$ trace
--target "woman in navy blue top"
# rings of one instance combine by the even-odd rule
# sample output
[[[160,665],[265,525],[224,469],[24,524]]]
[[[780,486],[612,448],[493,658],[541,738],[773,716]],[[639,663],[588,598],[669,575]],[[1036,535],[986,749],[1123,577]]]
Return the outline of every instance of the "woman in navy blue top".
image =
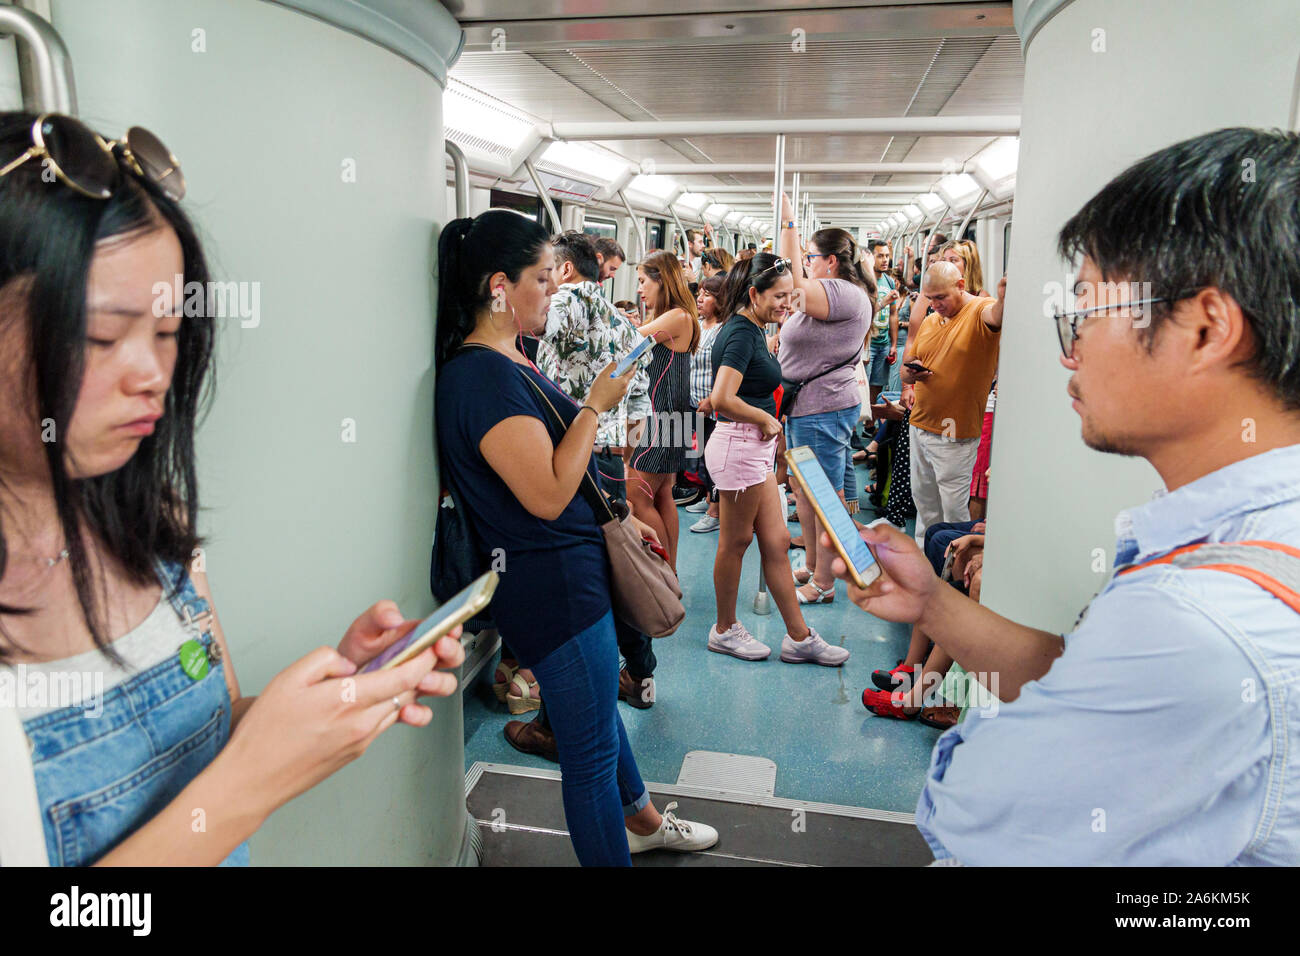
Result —
[[[492,616],[521,663],[537,675],[561,764],[563,801],[574,850],[583,865],[630,865],[630,853],[652,848],[699,850],[716,843],[716,830],[657,812],[641,779],[617,709],[619,663],[603,539],[594,512],[579,490],[585,474],[597,479],[591,458],[599,415],[619,405],[634,371],[614,379],[612,363],[598,375],[585,402],[578,406],[536,368],[519,347],[523,336],[544,329],[554,284],[554,253],[542,226],[511,211],[491,210],[474,219],[456,219],[444,229],[439,244],[438,365],[436,412],[441,466],[461,497],[484,558],[504,568],[492,604]],[[648,527],[638,522],[643,534],[654,537]]]

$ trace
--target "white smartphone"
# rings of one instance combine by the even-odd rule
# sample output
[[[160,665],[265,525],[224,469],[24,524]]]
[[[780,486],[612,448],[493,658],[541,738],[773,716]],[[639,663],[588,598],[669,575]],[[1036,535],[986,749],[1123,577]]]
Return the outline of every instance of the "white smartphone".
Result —
[[[359,674],[396,667],[416,656],[454,628],[473,617],[488,605],[500,578],[496,571],[488,571],[441,606],[414,628],[405,639],[396,643],[361,668]]]
[[[637,345],[618,364],[611,377],[616,378],[626,373],[638,359],[653,347],[655,341],[651,337],[642,337]]]
[[[861,537],[855,524],[828,479],[810,447],[800,446],[786,451],[786,459],[791,472],[810,501],[822,525],[845,564],[856,585],[860,588],[865,588],[880,575],[880,567],[871,551]]]

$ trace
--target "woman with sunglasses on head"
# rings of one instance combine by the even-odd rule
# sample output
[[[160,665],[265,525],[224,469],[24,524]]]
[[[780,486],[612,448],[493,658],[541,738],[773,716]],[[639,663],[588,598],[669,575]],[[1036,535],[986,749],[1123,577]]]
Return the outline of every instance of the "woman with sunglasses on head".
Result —
[[[55,684],[70,672],[85,676],[79,692],[41,703],[0,707],[0,755],[6,810],[0,817],[0,841],[8,863],[159,865],[248,864],[247,840],[274,810],[359,756],[378,735],[398,721],[421,727],[433,716],[415,697],[450,695],[456,678],[432,669],[460,665],[464,654],[454,636],[393,669],[363,675],[356,670],[414,628],[390,601],[377,602],[349,627],[337,649],[322,647],[276,674],[259,697],[242,696],[205,575],[190,559],[198,553],[195,427],[208,379],[214,333],[211,321],[178,303],[162,304],[155,288],[209,282],[205,257],[180,201],[186,188],[177,161],[153,135],[135,127],[122,142],[107,142],[71,117],[0,112],[0,357],[0,669],[23,666],[29,683],[38,675]],[[191,828],[195,807],[205,808],[205,828]]]
[[[819,230],[810,238],[804,260],[793,259],[792,280],[803,307],[787,320],[781,332],[781,365],[786,382],[804,383],[787,418],[787,445],[791,448],[808,445],[842,501],[857,500],[857,490],[850,441],[861,411],[855,368],[870,330],[875,307],[876,285],[873,268],[847,230],[831,228]],[[807,556],[805,566],[793,572],[800,604],[828,604],[834,599],[835,580],[831,567],[836,552],[820,544],[822,530],[812,505],[797,485],[793,489]],[[780,240],[782,252],[794,256],[800,247],[791,202],[784,195]]]
[[[628,500],[635,515],[651,527],[669,555],[669,562],[675,571],[680,525],[672,488],[676,476],[684,467],[692,433],[690,378],[691,358],[699,346],[700,332],[696,302],[690,292],[678,259],[671,252],[656,251],[638,266],[638,294],[646,306],[647,320],[639,329],[642,336],[655,339],[648,368],[652,413],[630,458],[627,477]]]
[[[720,247],[709,247],[704,250],[701,257],[701,280],[717,275],[725,275],[732,267],[735,261],[731,254],[726,250]]]
[[[705,450],[706,463],[719,495],[720,536],[714,570],[717,619],[708,636],[708,650],[751,661],[767,659],[771,649],[751,635],[735,614],[742,563],[751,541],[757,536],[765,578],[787,628],[780,654],[782,661],[837,666],[849,658],[845,649],[828,645],[803,619],[789,571],[786,513],[773,469],[780,427],[772,394],[781,383],[782,366],[769,351],[764,331],[767,323],[781,324],[790,310],[794,288],[789,261],[762,253],[736,264],[723,288],[723,314],[728,315],[712,345],[713,384],[708,403],[719,419]]]
[[[440,460],[464,501],[470,526],[484,552],[501,549],[507,564],[492,601],[492,619],[508,638],[521,666],[533,670],[544,691],[543,706],[558,749],[565,816],[575,852],[582,865],[630,865],[630,853],[651,849],[698,850],[717,842],[713,828],[675,819],[671,803],[662,815],[656,810],[641,779],[617,707],[620,669],[605,547],[595,513],[582,490],[600,486],[592,455],[599,415],[619,406],[636,370],[614,379],[615,362],[598,373],[583,405],[572,400],[518,351],[518,338],[544,330],[554,283],[555,254],[545,228],[509,210],[490,210],[473,219],[456,219],[445,227],[439,240],[436,412]],[[642,535],[653,537],[652,529],[638,522]]]

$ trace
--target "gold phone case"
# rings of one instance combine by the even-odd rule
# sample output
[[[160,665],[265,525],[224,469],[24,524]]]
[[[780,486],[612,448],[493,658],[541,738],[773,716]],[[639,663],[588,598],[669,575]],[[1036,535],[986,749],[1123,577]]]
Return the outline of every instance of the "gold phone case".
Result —
[[[849,557],[843,545],[817,499],[811,492],[800,470],[800,464],[794,457],[794,453],[809,446],[799,446],[785,451],[785,458],[790,472],[798,482],[805,496],[814,509],[818,519],[845,565],[851,578],[858,587],[864,589],[870,584],[864,580]],[[806,534],[804,544],[815,547],[815,542],[809,542]],[[808,459],[815,461],[815,457]]]
[[[449,621],[430,631],[397,656],[380,667],[378,671],[390,669],[408,661],[429,647],[453,628],[467,621],[488,606],[499,581],[499,575],[494,571],[488,571],[470,586],[477,589],[475,594]]]

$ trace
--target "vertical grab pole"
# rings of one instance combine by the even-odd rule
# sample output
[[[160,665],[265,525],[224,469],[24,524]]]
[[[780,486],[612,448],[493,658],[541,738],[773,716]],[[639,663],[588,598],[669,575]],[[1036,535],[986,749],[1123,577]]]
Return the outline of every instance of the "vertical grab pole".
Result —
[[[66,46],[53,26],[39,15],[19,7],[5,4],[0,6],[0,36],[11,35],[24,41],[26,47],[20,47],[20,79],[25,109],[37,113],[53,112],[74,116],[78,113],[72,65]]]
[[[686,230],[681,221],[672,204],[668,204],[668,209],[675,224],[678,231],[678,237],[682,241],[684,253],[688,252],[688,245],[686,239]],[[675,250],[675,242],[673,245]]]
[[[467,161],[463,152],[456,143],[445,139],[445,151],[452,160],[454,171],[456,218],[466,218],[469,214],[469,189]]]
[[[633,224],[638,237],[639,249],[639,255],[636,261],[640,261],[645,258],[648,253],[646,237],[639,218],[634,212],[623,190],[619,190],[617,194]]]
[[[964,218],[954,238],[958,239],[962,238],[972,218],[984,201],[988,194],[988,190],[984,189]]]
[[[779,244],[781,225],[781,202],[784,184],[785,134],[778,134],[776,138],[774,188],[772,221],[773,225],[773,256],[779,256]]]
[[[546,188],[531,160],[525,160],[524,165],[534,184],[539,196],[543,202],[549,219],[552,225],[553,233],[557,235],[563,231],[559,216]]]

